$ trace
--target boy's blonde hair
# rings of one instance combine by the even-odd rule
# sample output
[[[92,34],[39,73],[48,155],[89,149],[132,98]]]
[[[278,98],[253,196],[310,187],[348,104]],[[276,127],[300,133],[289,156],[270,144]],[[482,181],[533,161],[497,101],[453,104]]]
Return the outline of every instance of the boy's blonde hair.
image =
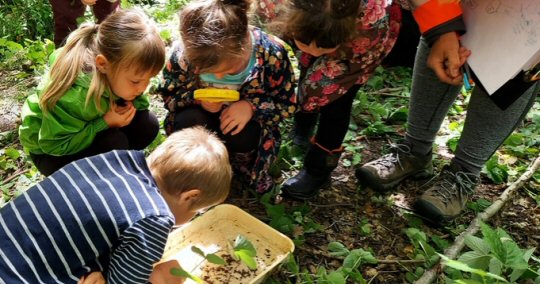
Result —
[[[150,71],[154,74],[158,73],[164,65],[166,52],[164,44],[154,23],[140,9],[127,9],[118,11],[110,15],[100,24],[86,23],[70,34],[64,47],[53,64],[49,73],[49,81],[40,99],[40,106],[45,113],[53,108],[57,102],[73,84],[81,72],[92,73],[92,78],[86,98],[86,104],[93,98],[97,108],[101,109],[101,97],[105,91],[111,91],[106,75],[97,70],[95,64],[96,55],[103,54],[110,64],[111,70],[115,76],[121,67],[125,68],[134,67],[137,72],[144,73]]]
[[[203,72],[232,58],[242,58],[245,54],[245,49],[247,45],[246,39],[249,39],[248,34],[248,12],[250,5],[250,0],[194,0],[187,4],[179,13],[180,21],[180,32],[184,49],[184,55],[190,63]]]
[[[173,133],[151,153],[147,160],[151,172],[159,188],[171,195],[177,195],[187,190],[196,189],[201,190],[200,198],[191,205],[192,209],[200,209],[223,202],[229,193],[232,176],[232,172],[226,147],[218,138],[203,127],[193,127],[184,129]]]

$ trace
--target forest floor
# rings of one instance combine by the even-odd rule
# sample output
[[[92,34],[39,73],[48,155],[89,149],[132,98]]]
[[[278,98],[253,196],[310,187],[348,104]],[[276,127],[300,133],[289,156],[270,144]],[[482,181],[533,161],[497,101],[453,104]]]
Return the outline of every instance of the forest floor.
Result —
[[[425,225],[410,209],[412,200],[422,192],[421,187],[426,181],[407,181],[392,191],[382,193],[358,186],[351,161],[361,157],[361,163],[377,158],[388,150],[387,144],[404,132],[402,123],[394,126],[395,131],[391,136],[386,134],[371,136],[358,134],[362,127],[352,130],[347,141],[347,148],[356,150],[345,152],[337,169],[333,172],[331,186],[321,191],[318,197],[306,203],[283,201],[280,206],[285,210],[284,217],[269,214],[273,205],[263,205],[258,197],[240,192],[234,191],[227,201],[240,207],[265,222],[276,222],[276,218],[283,217],[288,228],[283,231],[296,241],[295,258],[296,266],[289,263],[273,274],[274,283],[300,283],[305,281],[307,275],[320,275],[320,266],[330,271],[343,266],[343,256],[336,256],[328,252],[328,243],[339,242],[350,250],[361,248],[372,253],[379,263],[362,265],[360,271],[368,283],[406,283],[417,278],[426,266],[420,252],[406,233],[408,229],[415,228],[426,234],[430,240],[438,239],[437,244],[452,243],[455,236],[465,229],[481,207],[497,198],[507,185],[494,183],[484,175],[465,213],[446,227],[434,228]],[[36,85],[37,80],[31,77],[20,78],[18,70],[0,70],[0,114],[0,167],[0,188],[5,203],[41,178],[23,153],[16,134],[22,102],[30,89]],[[540,240],[540,206],[538,183],[533,180],[526,183],[526,190],[520,190],[489,223],[493,227],[500,227],[510,234],[522,248],[538,247]],[[440,142],[434,155],[436,168],[440,169],[452,155],[445,142]],[[289,169],[282,169],[276,180],[278,184],[298,170],[298,164],[291,158]],[[159,97],[152,96],[153,109],[157,110],[160,117],[164,116]],[[441,138],[449,133],[448,121],[441,130]],[[462,122],[465,112],[451,118]],[[14,148],[19,155],[10,154]]]

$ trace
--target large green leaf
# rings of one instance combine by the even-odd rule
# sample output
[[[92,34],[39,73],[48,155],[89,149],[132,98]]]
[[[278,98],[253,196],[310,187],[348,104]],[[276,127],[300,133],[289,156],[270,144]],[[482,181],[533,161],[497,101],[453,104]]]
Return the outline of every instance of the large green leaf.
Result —
[[[464,263],[454,260],[452,260],[445,256],[441,254],[439,254],[440,256],[443,260],[445,265],[452,268],[462,271],[472,273],[478,275],[482,277],[487,277],[491,278],[508,283],[508,281],[502,277],[498,275],[493,274],[480,269],[476,269],[472,268]]]
[[[458,261],[462,262],[474,268],[486,270],[489,268],[489,264],[490,262],[491,256],[482,253],[477,251],[470,251],[465,253],[464,253],[459,257]]]
[[[484,255],[486,255],[490,252],[490,248],[483,239],[479,238],[475,236],[467,235],[464,240],[467,247]]]
[[[257,269],[257,263],[255,259],[257,252],[253,245],[246,237],[242,235],[238,235],[235,240],[233,248],[234,250],[234,255],[238,258],[244,263],[251,269],[253,270]]]
[[[211,263],[219,265],[225,265],[227,264],[225,260],[217,255],[215,254],[210,254],[206,255],[206,260]]]

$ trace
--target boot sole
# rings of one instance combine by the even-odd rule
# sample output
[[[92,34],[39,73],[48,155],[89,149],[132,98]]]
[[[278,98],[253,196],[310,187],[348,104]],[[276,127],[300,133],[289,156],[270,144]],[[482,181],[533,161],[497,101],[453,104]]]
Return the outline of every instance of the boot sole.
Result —
[[[410,174],[405,176],[400,179],[391,182],[385,183],[381,183],[376,181],[376,177],[370,172],[358,169],[355,173],[359,184],[366,186],[376,191],[387,191],[392,189],[400,183],[406,179],[410,178],[415,180],[419,180],[428,178],[433,176],[433,171],[428,169],[424,169]]]
[[[307,201],[312,199],[316,197],[320,192],[320,190],[327,188],[331,185],[331,181],[327,180],[324,184],[320,186],[320,188],[310,194],[304,194],[292,193],[286,190],[287,189],[282,189],[282,193],[283,197],[294,200],[299,201]]]
[[[447,224],[457,216],[452,216],[441,214],[439,210],[434,206],[430,203],[422,200],[416,200],[413,204],[413,210],[421,217],[425,220],[429,222],[426,223],[435,227],[441,227]]]

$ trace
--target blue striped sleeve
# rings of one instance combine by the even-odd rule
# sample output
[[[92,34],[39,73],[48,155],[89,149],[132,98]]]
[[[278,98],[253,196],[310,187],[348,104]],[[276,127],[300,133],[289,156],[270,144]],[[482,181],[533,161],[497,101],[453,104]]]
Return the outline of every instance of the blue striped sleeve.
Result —
[[[120,237],[120,241],[119,245],[112,255],[107,275],[107,283],[111,284],[118,283],[147,283],[153,268],[153,264],[160,260],[164,250],[168,235],[172,227],[174,222],[170,216],[152,216],[140,220],[124,231]]]

